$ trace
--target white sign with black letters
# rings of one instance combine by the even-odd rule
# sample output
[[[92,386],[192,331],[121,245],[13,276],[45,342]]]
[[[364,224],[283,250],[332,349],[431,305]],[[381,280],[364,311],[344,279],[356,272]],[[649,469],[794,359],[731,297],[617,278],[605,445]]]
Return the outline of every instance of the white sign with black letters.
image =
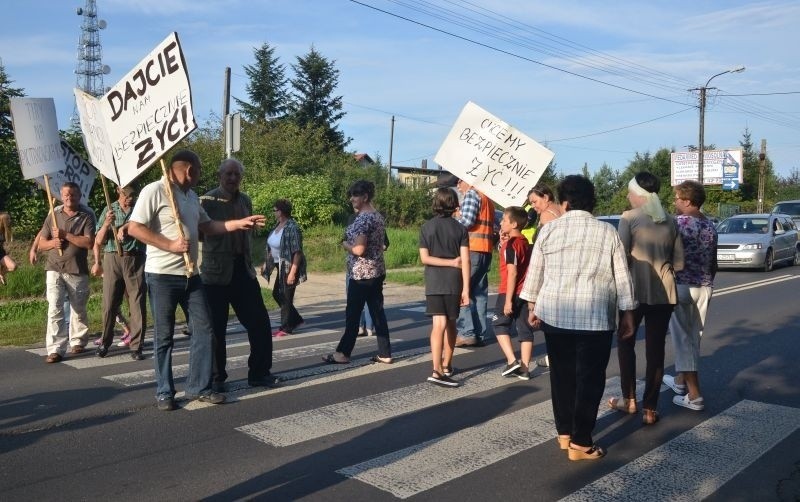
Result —
[[[528,191],[533,188],[552,160],[554,153],[502,120],[470,101],[462,111],[435,157],[436,162],[486,195],[495,202],[504,207],[525,205]]]
[[[59,134],[55,106],[53,98],[10,98],[10,108],[21,170],[24,179],[30,179],[63,169],[64,165],[63,156],[60,144],[61,140]]]
[[[83,159],[72,147],[67,141],[61,138],[61,150],[63,154],[63,160],[62,169],[56,172],[48,173],[50,188],[52,194],[56,199],[60,200],[60,191],[65,182],[74,182],[80,187],[81,193],[81,202],[88,206],[88,198],[92,189],[97,173],[94,167]],[[44,189],[44,177],[38,177],[34,180]]]

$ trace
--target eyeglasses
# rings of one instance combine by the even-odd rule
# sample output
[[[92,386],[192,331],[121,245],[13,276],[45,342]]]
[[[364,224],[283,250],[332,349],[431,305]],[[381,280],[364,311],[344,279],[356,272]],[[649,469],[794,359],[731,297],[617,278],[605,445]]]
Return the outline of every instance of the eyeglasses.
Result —
[[[273,208],[273,212],[280,212],[280,210],[275,208]]]

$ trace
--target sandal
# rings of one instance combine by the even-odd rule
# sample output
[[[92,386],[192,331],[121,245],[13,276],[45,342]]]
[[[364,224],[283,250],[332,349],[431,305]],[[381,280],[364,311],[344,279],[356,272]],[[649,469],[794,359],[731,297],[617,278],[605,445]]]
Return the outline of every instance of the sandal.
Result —
[[[584,460],[592,460],[599,459],[605,456],[606,453],[604,449],[595,444],[594,443],[588,451],[584,451],[568,446],[568,456],[569,460],[573,461]]]
[[[454,371],[453,370],[452,366],[443,366],[442,369],[442,374],[445,376],[449,377],[453,376]]]
[[[322,359],[325,363],[332,364],[348,364],[350,363],[349,359],[344,361],[340,361],[336,359],[335,358],[334,354],[328,354],[324,356],[323,355]]]
[[[659,415],[655,410],[643,409],[643,414],[642,423],[645,425],[653,425],[659,421]]]
[[[377,356],[377,355],[370,358],[371,361],[376,363],[391,364],[393,363],[393,358],[391,357],[385,357]]]
[[[636,414],[638,410],[637,409],[635,399],[621,398],[614,397],[609,399],[608,404],[611,409],[622,412],[630,414]]]
[[[571,441],[571,437],[568,435],[558,435],[557,438],[558,443],[561,450],[568,450],[570,441]]]

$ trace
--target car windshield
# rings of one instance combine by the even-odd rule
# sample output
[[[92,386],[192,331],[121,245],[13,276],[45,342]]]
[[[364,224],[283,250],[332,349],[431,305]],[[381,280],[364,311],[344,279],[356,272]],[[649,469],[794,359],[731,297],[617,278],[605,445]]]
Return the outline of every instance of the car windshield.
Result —
[[[765,234],[769,232],[769,220],[766,218],[729,218],[718,225],[717,230],[718,234]]]
[[[787,202],[785,203],[778,203],[772,210],[773,213],[781,213],[796,217],[800,216],[800,203],[796,202]]]

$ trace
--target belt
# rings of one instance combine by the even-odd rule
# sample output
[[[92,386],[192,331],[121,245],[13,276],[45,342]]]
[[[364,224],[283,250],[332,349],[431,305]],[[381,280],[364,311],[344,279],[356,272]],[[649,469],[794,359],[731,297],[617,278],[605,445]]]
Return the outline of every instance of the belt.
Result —
[[[139,251],[122,251],[120,255],[124,257],[128,256],[130,257],[141,256],[142,254],[144,254]]]

